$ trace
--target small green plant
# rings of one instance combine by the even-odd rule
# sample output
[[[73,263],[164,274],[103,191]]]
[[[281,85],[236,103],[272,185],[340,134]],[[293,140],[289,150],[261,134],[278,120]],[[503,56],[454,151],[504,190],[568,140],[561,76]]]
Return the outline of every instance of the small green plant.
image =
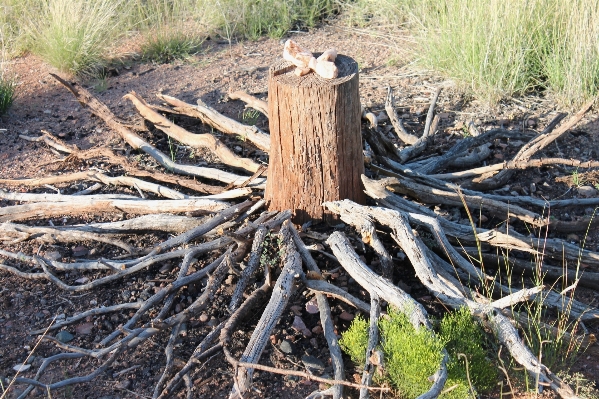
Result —
[[[257,122],[260,116],[260,112],[256,110],[248,108],[243,111],[242,116],[242,120],[244,124],[251,125],[255,125]]]
[[[573,184],[575,187],[579,187],[582,185],[583,181],[583,180],[579,174],[578,172],[578,168],[576,168],[572,173],[572,180]]]
[[[359,364],[364,364],[368,342],[368,336],[369,322],[365,319],[359,313],[352,322],[348,330],[347,330],[342,334],[342,338],[339,340],[339,344],[343,351],[348,354],[353,362]]]
[[[175,145],[172,143],[171,138],[170,136],[167,136],[168,140],[169,150],[172,162],[176,162],[176,152]]]
[[[381,348],[385,357],[385,373],[377,382],[387,381],[398,390],[400,398],[412,399],[427,391],[431,386],[429,379],[438,369],[443,357],[442,351],[445,346],[449,354],[447,389],[440,397],[446,399],[456,399],[473,398],[473,384],[479,393],[489,391],[496,381],[497,374],[487,357],[483,345],[485,338],[484,333],[465,308],[445,316],[441,322],[438,336],[423,328],[416,330],[409,321],[405,314],[391,309],[388,315],[379,321],[381,336]],[[368,322],[358,315],[354,320],[348,330],[342,334],[339,344],[356,364],[364,364],[368,339]]]
[[[266,236],[264,241],[262,255],[261,253],[260,263],[263,268],[270,267],[268,268],[273,268],[277,266],[281,260],[283,255],[281,246],[282,240],[278,235],[274,235],[269,232]]]
[[[13,79],[7,75],[4,71],[0,70],[0,116],[4,115],[9,108],[12,104],[14,99],[16,85]]]
[[[559,378],[560,378],[571,387],[572,387],[576,395],[582,399],[599,399],[599,391],[594,386],[595,384],[591,381],[585,378],[581,373],[577,372],[571,374],[564,372],[558,372],[557,374]]]
[[[148,60],[157,63],[167,63],[176,60],[186,59],[198,52],[204,40],[204,38],[182,32],[181,31],[164,28],[161,32],[157,33],[149,38],[142,46],[141,52],[143,60]]]
[[[466,356],[470,371],[470,379],[472,383],[480,393],[485,393],[494,388],[497,380],[497,375],[496,368],[493,367],[488,356],[487,352],[483,347],[486,337],[482,329],[472,317],[468,309],[464,307],[445,315],[440,324],[439,333],[441,338],[446,344],[446,348],[450,356],[450,360],[447,366],[450,378],[458,380],[468,380],[466,365],[456,354],[462,354]]]

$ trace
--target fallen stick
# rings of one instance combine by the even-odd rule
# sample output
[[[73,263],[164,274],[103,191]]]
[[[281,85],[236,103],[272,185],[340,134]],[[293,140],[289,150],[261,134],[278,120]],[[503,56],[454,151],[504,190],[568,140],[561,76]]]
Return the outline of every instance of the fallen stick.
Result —
[[[233,100],[240,100],[246,103],[250,107],[255,109],[260,112],[268,118],[268,105],[266,101],[257,98],[243,91],[228,92],[228,97]]]
[[[369,337],[366,352],[366,359],[361,381],[362,385],[368,386],[371,384],[376,368],[376,366],[381,364],[373,364],[371,357],[375,355],[374,352],[379,342],[379,334],[378,325],[380,314],[380,301],[376,293],[370,293],[371,299],[371,307],[370,318]],[[363,387],[360,391],[359,399],[369,399],[369,390]]]
[[[249,388],[252,382],[253,369],[252,365],[257,363],[268,341],[272,330],[278,322],[281,315],[288,301],[292,284],[296,275],[301,272],[301,260],[294,243],[287,223],[284,223],[281,230],[283,251],[282,259],[282,271],[273,288],[271,297],[250,339],[238,365],[233,389],[229,397],[231,398],[240,398]]]
[[[121,248],[131,254],[137,253],[138,250],[119,240],[112,239],[104,235],[89,232],[62,230],[51,227],[36,227],[10,223],[0,223],[0,235],[4,235],[21,237],[24,236],[25,240],[34,239],[53,244],[57,242],[80,242],[86,240],[97,241]]]
[[[442,204],[463,207],[472,210],[478,210],[487,212],[500,219],[509,218],[516,218],[526,223],[536,227],[543,227],[548,226],[549,229],[562,232],[568,232],[585,231],[599,224],[599,218],[585,217],[573,222],[551,219],[537,213],[532,212],[517,205],[511,204],[492,198],[484,194],[474,195],[462,193],[460,189],[456,187],[457,192],[453,192],[442,190],[418,183],[411,179],[406,177],[399,177],[397,178],[388,178],[387,185],[397,192],[411,196],[425,203]]]
[[[270,146],[270,136],[254,126],[250,126],[244,125],[219,113],[208,105],[199,100],[197,105],[189,104],[168,95],[158,94],[157,97],[164,101],[173,107],[175,111],[196,118],[222,132],[228,134],[239,135],[246,139],[265,152],[269,152]]]
[[[599,253],[582,249],[563,240],[547,238],[543,239],[532,238],[524,236],[511,229],[508,234],[495,230],[490,230],[463,225],[441,218],[428,208],[405,199],[392,193],[385,188],[387,181],[386,179],[376,181],[362,176],[366,194],[372,198],[378,203],[389,208],[409,213],[411,222],[420,224],[417,217],[420,213],[437,219],[448,237],[453,237],[464,245],[468,243],[485,242],[491,245],[512,250],[518,250],[538,256],[542,255],[548,258],[557,259],[575,264],[580,263],[591,266],[599,266]]]
[[[71,84],[54,74],[50,74],[71,91],[82,106],[89,107],[93,114],[101,118],[106,124],[110,128],[115,131],[130,145],[135,149],[139,149],[154,158],[157,162],[168,170],[176,173],[206,178],[216,180],[228,184],[232,182],[242,183],[246,178],[231,173],[222,171],[218,169],[179,164],[171,160],[169,156],[160,151],[148,143],[119,121],[111,111],[102,103],[80,86],[75,86]],[[260,185],[264,184],[264,178],[255,184]]]
[[[86,213],[92,213],[97,214],[111,212],[138,214],[138,215],[160,213],[178,213],[201,210],[207,213],[212,213],[225,209],[229,204],[221,201],[209,199],[154,200],[88,200],[80,196],[74,196],[73,200],[61,202],[42,202],[11,206],[0,208],[0,222],[24,220],[31,218],[48,218],[67,215],[76,215]]]
[[[483,191],[495,188],[504,185],[514,173],[514,168],[512,165],[518,162],[526,162],[539,151],[543,149],[577,124],[591,108],[593,106],[595,99],[585,103],[580,110],[567,121],[558,128],[552,131],[547,128],[542,134],[536,137],[523,146],[515,156],[508,163],[508,167],[497,174],[490,178],[486,178],[484,175],[480,178],[475,179],[469,184],[463,185],[467,188],[476,188]],[[552,122],[551,127],[555,126]]]
[[[97,171],[76,172],[71,174],[61,175],[50,178],[19,180],[14,180],[0,179],[0,184],[38,186],[46,184],[52,184],[84,180],[94,181],[109,185],[132,187],[136,187],[144,191],[153,193],[167,198],[176,199],[183,199],[191,197],[176,190],[153,183],[148,182],[129,176],[121,176],[111,177]]]
[[[560,165],[571,166],[581,168],[599,168],[599,161],[588,161],[584,162],[579,160],[558,158],[541,158],[532,160],[509,162],[505,162],[458,172],[430,175],[430,176],[438,179],[447,180],[457,180],[457,179],[473,177],[493,172],[498,172],[503,170],[514,169],[521,170],[529,168],[538,168],[543,166],[556,165]]]
[[[393,93],[391,87],[389,86],[385,105],[385,109],[395,131],[400,140],[405,143],[409,145],[413,145],[418,141],[418,137],[407,132],[404,127],[402,122],[397,113],[395,109]]]
[[[184,144],[194,148],[206,148],[216,155],[222,162],[234,168],[240,168],[252,172],[256,172],[260,165],[256,163],[251,159],[239,157],[219,140],[211,134],[194,134],[175,124],[168,119],[152,109],[136,92],[131,92],[122,98],[130,100],[135,106],[141,115],[170,137]]]
[[[323,331],[329,350],[335,380],[345,380],[345,370],[341,351],[335,331],[330,307],[327,299],[325,295],[320,292],[316,293],[317,304],[319,311],[321,324]],[[294,242],[303,262],[308,270],[320,275],[321,272],[315,261],[299,236],[293,225],[290,225],[290,230]],[[335,399],[342,399],[343,393],[343,385],[333,385],[330,389],[331,396]],[[312,392],[311,396],[318,394]],[[303,279],[305,283],[308,279]]]

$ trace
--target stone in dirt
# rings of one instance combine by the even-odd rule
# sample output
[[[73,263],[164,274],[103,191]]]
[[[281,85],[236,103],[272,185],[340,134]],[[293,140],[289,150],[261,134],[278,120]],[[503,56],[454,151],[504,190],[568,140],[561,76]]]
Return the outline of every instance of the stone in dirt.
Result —
[[[78,246],[73,248],[72,249],[72,255],[75,257],[84,257],[88,255],[89,251],[89,249],[83,246]]]
[[[320,372],[324,371],[325,366],[323,362],[317,358],[313,356],[306,355],[301,358],[301,360],[304,365],[308,370],[313,372],[316,371]]]
[[[45,255],[46,259],[56,261],[56,260],[60,260],[62,257],[61,253],[57,251],[53,251],[51,252],[47,252]]]
[[[319,312],[318,305],[317,307],[317,302],[316,298],[314,298],[312,299],[306,303],[305,308],[307,312],[311,314],[315,314]]]
[[[28,364],[18,364],[14,366],[13,369],[14,370],[18,372],[23,372],[27,370],[32,366]]]
[[[279,347],[282,352],[289,355],[293,353],[293,346],[291,342],[287,340],[282,340],[282,341]]]
[[[292,326],[296,331],[300,332],[306,337],[310,337],[312,336],[312,332],[307,328],[304,322],[299,316],[295,316],[294,321]]]
[[[343,311],[339,316],[340,319],[346,321],[351,321],[354,319],[354,315],[350,313]]]
[[[63,343],[65,343],[69,342],[74,339],[74,336],[70,333],[67,331],[63,331],[65,330],[61,331],[56,335],[56,339]]]
[[[591,186],[581,186],[579,187],[578,188],[578,192],[582,197],[586,197],[588,198],[592,197],[596,197],[599,192],[594,188]]]
[[[89,335],[92,331],[94,324],[90,322],[88,322],[76,326],[75,329],[77,335]]]

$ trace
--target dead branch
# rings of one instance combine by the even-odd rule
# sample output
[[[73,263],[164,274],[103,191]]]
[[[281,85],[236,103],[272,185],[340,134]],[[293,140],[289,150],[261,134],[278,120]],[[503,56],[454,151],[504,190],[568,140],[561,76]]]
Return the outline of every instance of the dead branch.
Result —
[[[490,230],[463,225],[439,217],[431,210],[412,201],[406,200],[401,197],[390,192],[386,188],[387,179],[375,181],[363,176],[362,178],[366,193],[378,203],[392,209],[410,213],[411,221],[418,223],[417,215],[426,215],[437,219],[443,228],[446,235],[454,238],[464,245],[471,243],[476,244],[476,240],[495,246],[513,250],[519,250],[537,256],[542,256],[575,264],[579,262],[591,266],[599,266],[599,253],[582,249],[563,240],[547,238],[543,239],[531,238],[522,235],[511,229],[505,233],[495,230]]]
[[[301,269],[301,262],[299,253],[297,251],[287,223],[283,223],[281,231],[283,246],[282,265],[282,271],[274,286],[272,295],[255,329],[241,358],[240,363],[247,363],[251,368],[251,364],[257,363],[268,341],[271,332],[277,323],[287,303],[292,283],[296,274],[300,273]],[[246,366],[241,366],[237,371],[234,386],[230,396],[232,398],[236,398],[241,396],[248,390],[252,380],[253,369]]]
[[[263,151],[268,152],[270,148],[270,136],[254,126],[250,126],[244,125],[219,113],[198,99],[198,105],[189,104],[170,96],[158,94],[157,97],[164,101],[173,107],[176,112],[200,119],[203,123],[207,124],[224,133],[241,136],[251,142]]]
[[[509,218],[516,218],[535,227],[542,227],[547,226],[552,230],[565,232],[584,231],[599,224],[599,219],[590,217],[584,217],[578,221],[568,222],[546,218],[541,215],[523,208],[517,205],[511,204],[492,198],[485,194],[474,195],[462,193],[458,187],[455,187],[456,192],[452,192],[429,187],[428,185],[420,184],[409,178],[405,177],[400,177],[395,179],[391,178],[387,180],[387,185],[395,191],[399,193],[408,195],[426,203],[443,204],[455,206],[465,207],[471,210],[483,210],[500,219]]]
[[[72,195],[70,201],[56,202],[40,202],[21,205],[16,205],[0,208],[0,222],[24,220],[31,218],[48,218],[67,215],[75,215],[85,213],[92,213],[99,214],[109,212],[129,213],[139,215],[161,213],[181,213],[201,210],[207,213],[217,212],[226,208],[229,204],[221,201],[210,199],[151,200],[144,200],[140,199],[134,200],[89,200],[85,197]]]
[[[395,109],[393,93],[391,88],[389,85],[387,97],[385,105],[385,109],[393,126],[396,133],[400,140],[409,145],[413,145],[418,141],[418,137],[407,132],[404,126]]]
[[[325,295],[320,292],[316,293],[317,305],[319,309],[321,324],[323,328],[323,332],[330,352],[334,375],[335,380],[345,380],[345,371],[341,352],[335,330],[332,318],[331,311],[328,301]],[[293,241],[307,269],[320,275],[321,272],[312,256],[299,236],[293,225],[290,225],[290,231],[292,235]],[[343,395],[343,385],[333,385],[330,392],[334,399],[341,399]],[[304,283],[308,280],[304,278]]]
[[[115,222],[97,223],[61,226],[56,226],[56,229],[61,230],[87,232],[101,234],[125,234],[149,231],[160,231],[174,233],[180,233],[187,231],[200,225],[206,221],[204,218],[197,218],[167,214],[151,214]]]
[[[235,311],[243,298],[243,294],[249,282],[251,277],[257,269],[260,264],[260,260],[263,249],[264,241],[268,232],[265,227],[260,227],[256,232],[254,238],[251,251],[251,254],[247,265],[243,271],[239,280],[236,285],[235,290],[231,297],[229,308],[230,311]]]
[[[194,134],[175,124],[168,119],[152,109],[137,93],[131,92],[123,97],[133,103],[141,115],[170,137],[184,144],[194,148],[205,148],[211,151],[224,163],[235,168],[240,168],[252,172],[256,172],[260,166],[251,159],[239,157],[219,140],[211,134]]]
[[[92,113],[102,119],[108,127],[115,131],[131,146],[148,154],[166,169],[175,173],[212,179],[226,183],[236,182],[241,184],[246,178],[231,173],[212,168],[208,168],[189,165],[184,165],[176,163],[168,156],[145,141],[122,123],[118,121],[114,114],[102,103],[81,87],[69,83],[56,75],[50,74],[71,91],[82,106],[89,107]],[[265,183],[261,180],[258,184]]]
[[[84,240],[89,240],[106,243],[123,249],[130,254],[134,254],[139,251],[129,245],[121,241],[117,240],[98,234],[89,232],[62,230],[50,227],[35,227],[10,223],[1,223],[0,226],[0,240],[8,240],[1,237],[2,234],[8,235],[7,239],[11,239],[15,236],[21,236],[25,235],[24,240],[34,239],[53,244],[60,241],[67,242],[80,242]]]
[[[435,91],[433,98],[431,101],[427,115],[423,136],[421,136],[425,138],[434,133],[433,129],[431,129],[431,124],[433,121],[434,112],[436,103],[437,103],[438,98],[442,89],[442,87],[438,87]]]
[[[229,99],[236,100],[240,100],[246,103],[246,107],[250,107],[255,109],[260,112],[268,118],[268,105],[266,101],[257,98],[243,91],[235,91],[233,92],[229,92],[228,95]]]
[[[588,161],[584,162],[579,160],[558,158],[541,158],[531,160],[507,162],[481,167],[468,170],[450,173],[431,175],[430,176],[438,179],[447,180],[454,180],[482,175],[492,172],[498,172],[503,170],[514,169],[521,170],[529,168],[537,168],[552,165],[560,165],[571,166],[581,168],[599,168],[599,162],[595,161]]]
[[[321,280],[305,280],[303,284],[312,291],[326,295],[342,301],[357,309],[358,309],[364,312],[370,312],[370,305],[367,303],[355,297],[347,292],[336,286],[325,281]]]
[[[372,362],[371,357],[375,355],[374,351],[379,342],[379,334],[378,325],[380,314],[380,301],[376,293],[372,292],[371,295],[371,306],[370,319],[369,336],[366,353],[366,360],[362,377],[361,383],[366,386],[370,385],[377,366],[381,366],[380,362],[377,364]],[[368,389],[360,389],[360,399],[369,399],[369,393]]]
[[[474,179],[471,184],[464,186],[468,188],[475,187],[480,190],[487,190],[495,188],[505,184],[513,174],[515,169],[512,165],[518,162],[527,162],[533,156],[577,124],[591,108],[594,102],[594,99],[587,103],[574,115],[567,121],[558,128],[552,131],[547,131],[533,139],[523,146],[508,164],[509,166],[490,178],[483,177],[483,178]],[[549,125],[553,127],[554,123]]]

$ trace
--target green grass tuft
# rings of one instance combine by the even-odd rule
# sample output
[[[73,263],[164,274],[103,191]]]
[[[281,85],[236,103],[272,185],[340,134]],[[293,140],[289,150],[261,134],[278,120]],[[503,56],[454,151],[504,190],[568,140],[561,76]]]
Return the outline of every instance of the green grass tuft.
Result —
[[[0,73],[0,116],[4,115],[13,103],[15,92],[15,83],[13,79],[7,76],[4,76],[4,73]]]
[[[493,103],[505,97],[527,93],[532,90],[547,89],[565,106],[574,107],[599,94],[599,23],[599,5],[596,0],[575,0],[571,1],[553,0],[509,1],[487,0],[358,0],[350,5],[352,22],[362,25],[376,26],[381,20],[394,26],[408,25],[419,40],[418,58],[422,64],[457,80],[481,97]]]
[[[104,62],[103,57],[108,49],[122,33],[122,18],[120,14],[124,5],[124,0],[98,0],[94,1],[76,0],[30,0],[30,7],[26,14],[26,28],[30,41],[29,45],[32,51],[40,56],[47,62],[62,71],[78,75],[93,75],[100,70]]]

